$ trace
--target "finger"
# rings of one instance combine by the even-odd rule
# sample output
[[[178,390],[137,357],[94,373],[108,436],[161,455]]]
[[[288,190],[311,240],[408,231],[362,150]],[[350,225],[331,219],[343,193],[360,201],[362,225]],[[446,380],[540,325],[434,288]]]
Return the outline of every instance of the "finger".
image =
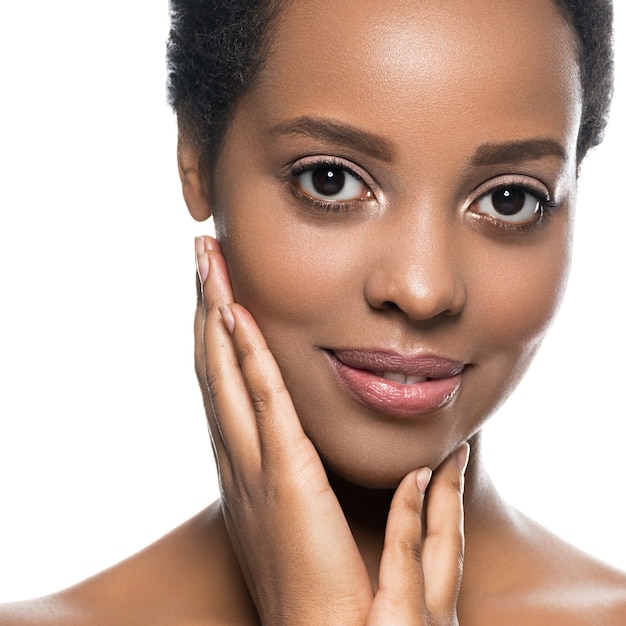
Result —
[[[253,453],[258,449],[254,430],[242,431],[241,427],[245,420],[245,387],[240,380],[237,386],[238,366],[233,353],[229,335],[224,328],[219,311],[220,304],[232,302],[233,296],[226,264],[217,241],[210,237],[199,237],[195,242],[199,295],[195,318],[194,329],[195,344],[194,355],[196,371],[201,390],[221,484],[231,483],[233,475],[233,459],[243,458],[250,462],[259,457]],[[236,402],[236,398],[244,398],[244,403]],[[224,394],[224,398],[220,405],[218,397]],[[230,402],[226,401],[229,394],[232,398]]]
[[[219,243],[213,238],[209,236],[200,236],[195,238],[196,270],[197,308],[204,307],[204,296],[203,291],[208,272],[208,257],[203,257],[200,260],[198,255],[205,253],[211,250],[215,250],[220,251]]]
[[[203,281],[202,289],[203,303],[204,307],[207,311],[213,307],[218,307],[222,305],[232,303],[234,299],[230,278],[225,260],[218,247],[197,253],[197,258],[198,270],[202,272],[201,276],[205,277]]]
[[[464,549],[464,521],[463,504],[464,474],[469,456],[469,444],[463,443],[458,450],[445,461],[435,473],[429,487],[426,503],[426,527],[422,551],[422,564],[424,572],[426,604],[434,616],[448,616],[450,611],[456,607],[462,574]]]
[[[379,574],[379,589],[374,599],[368,620],[368,626],[377,626],[391,623],[398,626],[428,623],[428,611],[425,600],[425,583],[422,565],[422,523],[425,492],[432,475],[431,469],[422,468],[408,474],[401,482],[394,495],[389,512]]]
[[[221,248],[219,242],[213,237],[207,235],[195,237],[195,245],[196,253],[203,252],[214,251],[221,252]]]
[[[221,312],[227,329],[231,332],[234,349],[240,367],[250,403],[254,411],[261,449],[262,461],[266,467],[267,462],[287,462],[292,466],[315,461],[319,466],[319,472],[324,472],[318,456],[302,428],[279,368],[251,314],[237,303],[226,307],[221,307]]]
[[[262,614],[284,613],[285,605],[295,615],[305,616],[297,623],[321,623],[307,617],[312,610],[316,615],[320,609],[315,601],[320,595],[325,598],[324,609],[330,613],[351,612],[359,624],[371,602],[371,588],[365,567],[342,510],[329,484],[319,456],[303,432],[278,367],[251,315],[242,306],[232,303],[225,263],[217,249],[198,253],[203,289],[203,299],[198,334],[206,380],[204,384],[210,405],[211,420],[223,444],[225,479],[220,471],[224,515],[229,535],[256,604]],[[278,594],[272,585],[279,570],[287,591]],[[306,456],[306,472],[299,462]]]
[[[206,320],[206,312],[204,302],[204,287],[209,273],[209,260],[206,251],[205,238],[199,237],[195,239],[196,259],[196,269],[197,305],[194,320],[194,362],[197,379],[201,390],[215,458],[219,475],[224,471],[227,456],[223,439],[216,422],[208,390],[204,328]]]
[[[252,407],[248,399],[246,387],[234,350],[231,337],[224,324],[218,307],[232,303],[233,295],[225,261],[215,244],[210,251],[197,253],[198,273],[202,282],[202,306],[196,312],[195,360],[201,386],[207,399],[207,416],[212,436],[218,448],[223,450],[232,466],[233,458],[239,463],[258,465],[260,460],[257,429]]]

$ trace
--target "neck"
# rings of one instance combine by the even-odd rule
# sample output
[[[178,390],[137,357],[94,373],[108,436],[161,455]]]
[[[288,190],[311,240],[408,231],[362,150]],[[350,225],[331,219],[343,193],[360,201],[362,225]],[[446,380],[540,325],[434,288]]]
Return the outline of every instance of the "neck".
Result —
[[[336,476],[328,476],[338,498],[369,572],[374,588],[377,588],[378,573],[383,546],[386,521],[394,491],[369,489],[358,487]],[[505,514],[505,508],[483,465],[480,434],[470,440],[471,450],[471,458],[465,476],[465,487],[464,504],[466,545],[471,544],[475,536],[484,534],[489,527],[496,528]]]

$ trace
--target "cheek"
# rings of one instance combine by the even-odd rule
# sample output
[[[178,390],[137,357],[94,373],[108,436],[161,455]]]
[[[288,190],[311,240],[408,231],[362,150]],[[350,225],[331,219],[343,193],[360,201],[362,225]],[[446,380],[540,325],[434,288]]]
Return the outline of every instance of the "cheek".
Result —
[[[251,311],[269,340],[279,333],[288,335],[292,329],[299,331],[330,323],[342,310],[355,309],[354,297],[348,306],[347,291],[359,292],[358,243],[361,239],[359,232],[324,232],[312,225],[293,223],[289,218],[273,219],[265,214],[237,216],[232,212],[224,221],[220,242],[228,263],[237,301]]]
[[[508,363],[513,372],[523,373],[546,333],[560,305],[568,277],[570,262],[570,233],[569,222],[564,214],[561,224],[552,224],[553,236],[548,237],[540,244],[508,251],[486,258],[475,281],[476,308],[469,302],[473,323],[481,338],[479,352],[498,354],[503,358],[516,360],[515,364]]]

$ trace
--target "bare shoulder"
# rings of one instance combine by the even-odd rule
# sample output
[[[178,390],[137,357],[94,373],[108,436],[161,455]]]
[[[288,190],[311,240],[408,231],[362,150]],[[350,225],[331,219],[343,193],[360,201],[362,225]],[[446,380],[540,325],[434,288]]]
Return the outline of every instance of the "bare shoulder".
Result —
[[[626,625],[626,574],[596,559],[563,540],[539,524],[523,515],[516,513],[514,530],[498,548],[497,553],[491,552],[495,566],[492,571],[497,573],[481,591],[467,607],[467,625],[504,624],[511,626],[614,626]]]
[[[529,532],[535,536],[533,549],[543,554],[543,566],[546,576],[543,582],[552,581],[551,587],[558,591],[570,607],[577,607],[581,615],[588,614],[590,618],[595,615],[595,620],[600,615],[622,617],[624,621],[614,621],[608,620],[600,623],[613,624],[626,624],[626,573],[603,562],[568,543],[533,521],[527,520]]]
[[[553,621],[554,625],[567,624],[571,626],[626,625],[626,574],[581,552],[575,548],[566,544],[561,559],[555,560],[554,567],[554,576],[561,575],[556,580],[553,593],[547,590],[537,594],[538,603],[565,617],[562,621]]]
[[[553,599],[557,604],[567,608],[568,621],[563,624],[589,626],[598,624],[607,625],[626,625],[626,573],[615,568],[585,553],[561,539],[554,539],[554,549],[549,553],[553,563],[549,566],[556,581]]]
[[[90,626],[143,624],[177,626],[197,626],[239,623],[244,624],[257,624],[256,616],[224,526],[219,503],[215,503],[149,547],[119,564],[71,588],[44,598],[0,607],[0,625],[5,626]]]

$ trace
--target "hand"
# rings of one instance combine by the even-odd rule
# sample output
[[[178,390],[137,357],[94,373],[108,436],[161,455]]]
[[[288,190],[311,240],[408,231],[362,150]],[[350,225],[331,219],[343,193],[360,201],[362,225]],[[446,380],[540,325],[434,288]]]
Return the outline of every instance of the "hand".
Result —
[[[218,470],[224,515],[230,537],[263,624],[320,624],[372,626],[414,624],[456,624],[456,603],[462,568],[462,472],[454,459],[445,461],[432,480],[427,507],[428,526],[422,541],[422,505],[431,474],[427,468],[410,473],[398,487],[390,511],[380,573],[380,588],[375,598],[367,571],[316,450],[303,431],[277,366],[249,312],[234,302],[226,265],[216,241],[207,237],[197,241],[197,254],[200,294],[195,326],[195,366],[203,393]]]
[[[195,355],[196,369],[203,392],[218,470],[225,520],[231,540],[262,622],[273,625],[364,624],[373,595],[368,574],[340,506],[328,482],[324,468],[315,449],[303,431],[277,366],[250,314],[234,302],[225,262],[215,241],[205,237],[198,245],[198,272],[201,278],[203,305],[197,310],[195,328],[196,346]]]
[[[463,507],[464,474],[469,458],[469,445],[465,442],[455,453],[446,459],[433,475],[425,468],[409,473],[401,482],[394,495],[389,513],[379,574],[379,588],[368,615],[367,626],[458,626],[456,609],[462,574],[464,549]],[[428,499],[424,497],[428,487]]]

